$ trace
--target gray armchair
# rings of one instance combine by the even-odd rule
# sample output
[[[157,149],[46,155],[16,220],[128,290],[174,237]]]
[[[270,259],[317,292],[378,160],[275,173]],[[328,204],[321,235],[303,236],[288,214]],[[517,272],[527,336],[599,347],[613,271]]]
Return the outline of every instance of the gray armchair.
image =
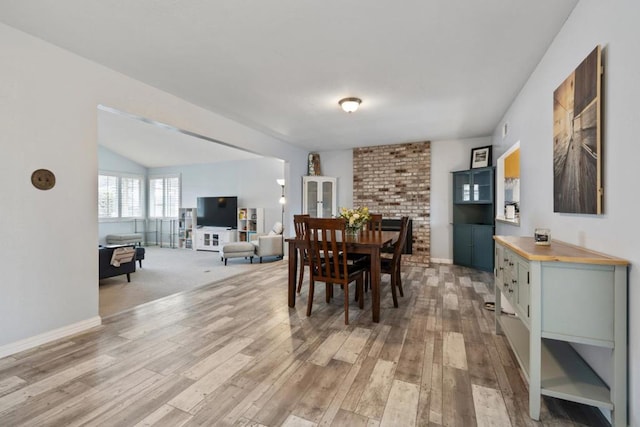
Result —
[[[268,256],[273,256],[282,258],[284,255],[283,234],[283,226],[281,222],[276,222],[271,231],[267,234],[257,234],[251,242],[255,248],[255,253],[259,258],[262,264],[262,258]]]

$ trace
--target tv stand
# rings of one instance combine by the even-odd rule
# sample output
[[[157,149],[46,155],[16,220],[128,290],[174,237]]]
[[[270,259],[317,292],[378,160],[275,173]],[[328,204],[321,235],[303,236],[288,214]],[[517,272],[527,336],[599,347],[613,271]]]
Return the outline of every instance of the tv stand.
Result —
[[[211,251],[215,251],[219,252],[225,244],[235,241],[236,234],[234,230],[230,230],[225,227],[213,227],[203,226],[196,229],[195,234],[196,250]]]

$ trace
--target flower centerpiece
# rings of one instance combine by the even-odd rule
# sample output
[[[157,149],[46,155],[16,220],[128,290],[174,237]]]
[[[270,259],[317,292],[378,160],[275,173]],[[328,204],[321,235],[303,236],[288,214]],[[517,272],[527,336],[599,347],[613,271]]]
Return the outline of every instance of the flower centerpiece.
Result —
[[[350,209],[342,207],[340,210],[340,214],[339,217],[346,219],[347,223],[346,226],[348,234],[354,235],[358,233],[371,218],[367,207],[358,208],[354,208]]]

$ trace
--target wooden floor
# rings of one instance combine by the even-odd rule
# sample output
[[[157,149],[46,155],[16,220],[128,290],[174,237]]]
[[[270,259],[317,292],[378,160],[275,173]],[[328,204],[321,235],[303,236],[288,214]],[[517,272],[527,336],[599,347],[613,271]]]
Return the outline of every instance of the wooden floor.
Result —
[[[483,309],[483,301],[492,299],[492,276],[469,269],[440,265],[431,268],[405,267],[403,274],[405,293],[397,310],[392,307],[387,276],[383,279],[381,323],[371,323],[370,294],[361,312],[354,303],[349,327],[343,324],[343,295],[337,287],[331,304],[325,304],[323,286],[316,291],[313,316],[306,318],[306,285],[295,309],[287,308],[286,261],[265,264],[252,272],[180,294],[105,319],[101,328],[0,360],[0,426],[159,425],[311,426],[320,425],[357,426],[530,426],[607,425],[593,408],[545,398],[539,424],[529,419],[526,386],[505,339],[492,333],[492,313]]]

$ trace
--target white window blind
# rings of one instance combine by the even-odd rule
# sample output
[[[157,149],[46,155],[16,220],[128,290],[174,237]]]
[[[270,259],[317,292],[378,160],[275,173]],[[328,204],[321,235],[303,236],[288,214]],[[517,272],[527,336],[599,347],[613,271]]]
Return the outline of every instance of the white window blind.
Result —
[[[165,216],[175,218],[177,218],[179,214],[180,198],[180,183],[178,177],[170,177],[165,179],[166,193]]]
[[[99,218],[117,218],[119,213],[118,180],[117,176],[99,175],[98,204],[99,214]]]
[[[142,194],[141,187],[141,178],[121,177],[120,181],[121,183],[121,217],[134,218],[142,217],[142,202],[141,198]]]
[[[177,218],[180,205],[180,181],[179,176],[165,176],[163,177],[155,177],[149,179],[149,217],[154,218]]]
[[[164,216],[164,178],[154,178],[149,180],[149,217],[156,218],[160,218]]]
[[[100,219],[131,218],[141,218],[143,215],[143,204],[142,177],[116,174],[112,174],[100,173],[98,183],[98,207]]]

